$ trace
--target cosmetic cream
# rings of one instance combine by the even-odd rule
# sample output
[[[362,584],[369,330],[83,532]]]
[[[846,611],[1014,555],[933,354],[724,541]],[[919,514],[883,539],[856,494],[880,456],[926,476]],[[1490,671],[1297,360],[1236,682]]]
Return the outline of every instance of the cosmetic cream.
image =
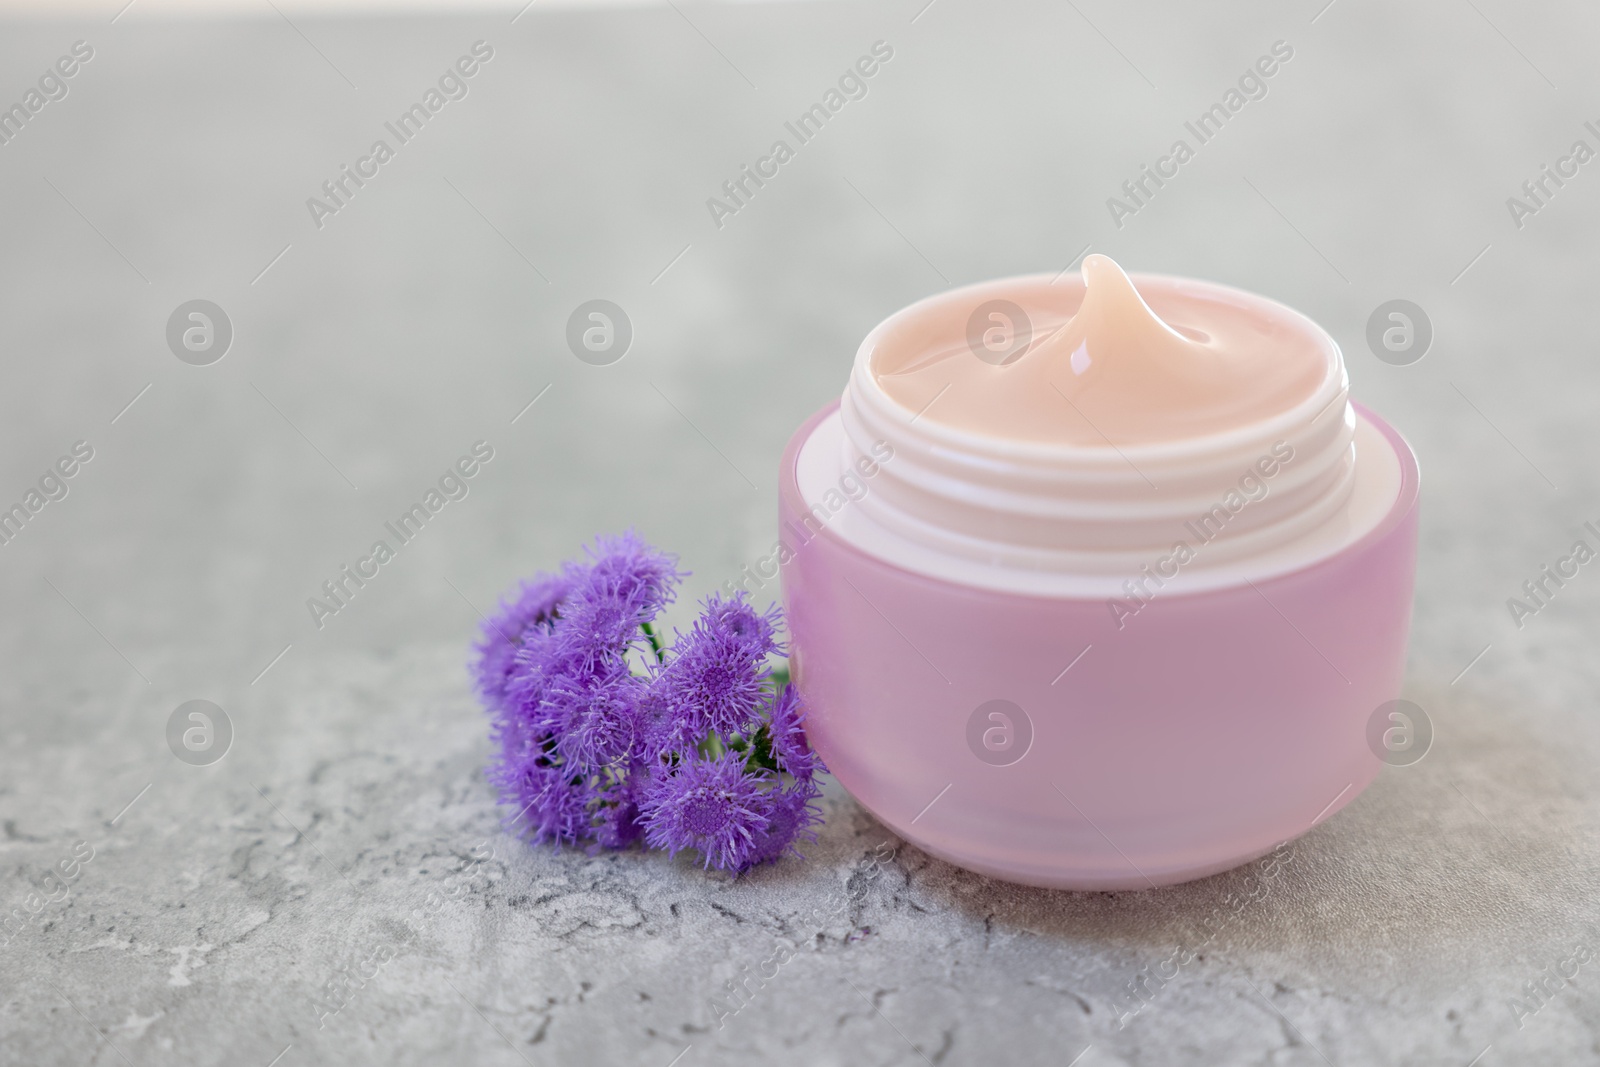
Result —
[[[841,784],[895,832],[931,853],[978,872],[1019,882],[1076,889],[1145,888],[1215,873],[1263,854],[1350,803],[1383,765],[1365,743],[1367,718],[1400,690],[1413,582],[1418,488],[1416,460],[1398,433],[1351,400],[1338,345],[1313,321],[1269,299],[1208,282],[1125,273],[1107,257],[1091,255],[1077,277],[1030,276],[974,285],[931,297],[890,316],[863,340],[842,399],[813,416],[791,439],[780,473],[780,522],[809,536],[781,565],[796,677],[809,705],[809,736]],[[826,491],[888,447],[893,454],[850,508],[826,508]]]

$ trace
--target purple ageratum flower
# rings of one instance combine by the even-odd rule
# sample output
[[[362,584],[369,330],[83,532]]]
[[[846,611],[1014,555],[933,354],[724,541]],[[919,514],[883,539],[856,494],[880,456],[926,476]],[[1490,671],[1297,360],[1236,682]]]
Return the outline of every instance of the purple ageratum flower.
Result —
[[[653,549],[631,531],[614,537],[600,537],[586,550],[588,561],[569,570],[574,585],[562,607],[563,624],[555,630],[552,654],[563,662],[587,670],[624,661],[628,650],[644,644],[640,626],[653,620],[665,605],[671,602],[682,579],[674,557]]]
[[[639,789],[635,778],[631,776],[614,787],[601,810],[595,834],[597,844],[602,847],[614,849],[626,848],[642,838],[645,832],[638,800]]]
[[[657,779],[646,788],[641,806],[649,846],[668,849],[671,855],[691,847],[705,856],[705,866],[736,872],[748,867],[770,823],[772,805],[761,777],[746,772],[742,753],[728,752],[714,759],[690,758],[678,766],[673,774]]]
[[[791,684],[786,684],[770,708],[769,735],[772,754],[780,769],[796,778],[809,782],[818,770],[825,769],[819,757],[812,749],[803,729],[804,707],[797,688]]]
[[[764,613],[757,612],[746,600],[747,594],[741,590],[729,599],[716,593],[705,602],[701,617],[706,629],[728,643],[746,648],[754,655],[782,654],[785,650],[775,637],[782,616],[775,605]]]
[[[772,792],[768,797],[771,804],[768,827],[757,839],[748,860],[749,866],[778,859],[786,853],[804,859],[796,845],[797,840],[816,841],[817,837],[813,827],[823,822],[820,812],[810,805],[820,794],[811,780],[795,781],[791,788]]]
[[[551,738],[541,709],[556,677],[552,662],[553,634],[536,625],[524,633],[524,645],[515,655],[511,672],[507,678],[493,733],[503,750],[509,752],[538,747]]]
[[[696,739],[712,732],[723,736],[750,732],[770,674],[765,665],[767,656],[779,649],[774,634],[774,612],[759,613],[748,604],[742,592],[729,599],[716,594],[707,600],[702,614],[688,633],[679,635],[673,646],[673,656],[652,681],[652,698],[664,708],[669,719],[667,736],[680,739]]]
[[[594,848],[623,848],[642,838],[673,853],[689,847],[703,852],[706,865],[736,873],[794,850],[798,839],[815,840],[818,759],[806,741],[803,704],[792,686],[772,693],[767,657],[780,653],[778,608],[757,612],[743,595],[710,597],[689,633],[677,635],[669,660],[638,677],[630,664],[647,639],[642,627],[671,602],[682,579],[674,558],[649,547],[632,533],[595,540],[583,561],[524,583],[485,624],[473,666],[475,686],[492,713],[500,757],[489,771],[504,803],[517,809],[511,821],[536,841],[557,844],[591,840]],[[752,770],[753,755],[743,746],[713,759],[699,751],[712,736],[728,745],[736,734],[752,739],[766,729],[772,760]]]
[[[516,665],[517,654],[536,636],[547,636],[554,625],[562,602],[571,589],[571,576],[542,574],[521,582],[514,594],[501,600],[498,610],[481,624],[481,638],[475,646],[476,657],[473,667],[475,685],[482,700],[491,711],[503,711],[506,707],[507,687]]]
[[[588,809],[590,797],[583,786],[573,782],[565,768],[550,764],[535,752],[506,757],[492,772],[491,777],[500,790],[503,803],[516,807],[517,811],[508,820],[508,826],[515,832],[523,829],[536,843],[549,842],[558,846],[563,843],[574,843],[588,833],[590,820]]]
[[[645,681],[628,673],[625,667],[588,674],[555,676],[550,682],[538,710],[535,727],[555,738],[555,752],[576,770],[588,774],[626,762],[633,753],[638,722],[638,706],[645,692]]]
[[[674,599],[677,588],[684,576],[676,567],[676,557],[649,546],[630,529],[619,536],[597,538],[595,544],[586,549],[592,581],[632,603],[636,603],[652,617]]]
[[[543,625],[530,625],[523,633],[523,645],[514,656],[499,705],[493,709],[494,720],[490,732],[507,760],[528,753],[525,758],[546,758],[554,742],[540,710],[552,682],[549,663],[552,632]]]
[[[652,683],[647,686],[634,710],[634,732],[635,744],[632,754],[634,768],[643,772],[658,768],[675,753],[696,748],[705,731],[697,717],[677,713],[664,702],[658,685]]]
[[[549,718],[545,703],[560,680],[566,679],[566,689],[594,681],[589,676],[610,676],[624,666],[626,650],[643,640],[638,625],[654,617],[671,598],[681,577],[671,557],[652,549],[631,532],[613,538],[599,538],[587,550],[586,562],[567,565],[560,579],[565,588],[558,618],[547,628],[534,628],[514,657],[501,702],[509,718],[533,724]]]

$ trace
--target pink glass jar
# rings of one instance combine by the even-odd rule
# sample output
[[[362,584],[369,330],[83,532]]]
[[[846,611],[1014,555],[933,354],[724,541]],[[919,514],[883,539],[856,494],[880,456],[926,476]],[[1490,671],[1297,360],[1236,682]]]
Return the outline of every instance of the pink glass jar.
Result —
[[[1365,739],[1369,717],[1401,688],[1412,597],[1417,533],[1418,471],[1412,451],[1393,429],[1357,404],[1353,413],[1395,453],[1399,491],[1377,524],[1332,555],[1297,570],[1192,593],[1170,591],[1154,597],[1131,619],[1118,620],[1103,597],[1040,595],[989,589],[917,572],[849,542],[833,525],[811,521],[798,470],[804,447],[839,407],[836,402],[813,416],[790,439],[780,470],[780,522],[786,538],[781,570],[796,680],[809,706],[807,732],[832,773],[855,798],[896,834],[951,863],[1007,881],[1080,890],[1138,889],[1184,881],[1237,866],[1308,830],[1355,798],[1383,766]]]

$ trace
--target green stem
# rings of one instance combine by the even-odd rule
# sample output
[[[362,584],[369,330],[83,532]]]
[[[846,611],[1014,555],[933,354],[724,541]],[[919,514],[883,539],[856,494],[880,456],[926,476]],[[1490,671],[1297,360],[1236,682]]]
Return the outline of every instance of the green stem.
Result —
[[[658,665],[664,664],[664,652],[663,647],[651,623],[645,622],[641,624],[641,629],[647,638]]]

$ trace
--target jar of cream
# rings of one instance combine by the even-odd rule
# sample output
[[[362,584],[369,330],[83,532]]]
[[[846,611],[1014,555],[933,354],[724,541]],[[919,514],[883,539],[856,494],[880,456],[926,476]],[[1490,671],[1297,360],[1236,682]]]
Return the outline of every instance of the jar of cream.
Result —
[[[1307,317],[1263,297],[1208,282],[1125,273],[1106,256],[1089,255],[1078,278],[1022,277],[965,287],[925,299],[889,317],[863,340],[843,397],[809,419],[790,440],[780,470],[781,571],[796,680],[807,700],[809,738],[845,789],[899,836],[952,863],[999,879],[1078,890],[1149,888],[1219,872],[1262,855],[1348,804],[1383,766],[1367,741],[1368,720],[1401,689],[1415,565],[1419,470],[1409,446],[1384,421],[1348,399],[1348,377],[1336,342]]]

